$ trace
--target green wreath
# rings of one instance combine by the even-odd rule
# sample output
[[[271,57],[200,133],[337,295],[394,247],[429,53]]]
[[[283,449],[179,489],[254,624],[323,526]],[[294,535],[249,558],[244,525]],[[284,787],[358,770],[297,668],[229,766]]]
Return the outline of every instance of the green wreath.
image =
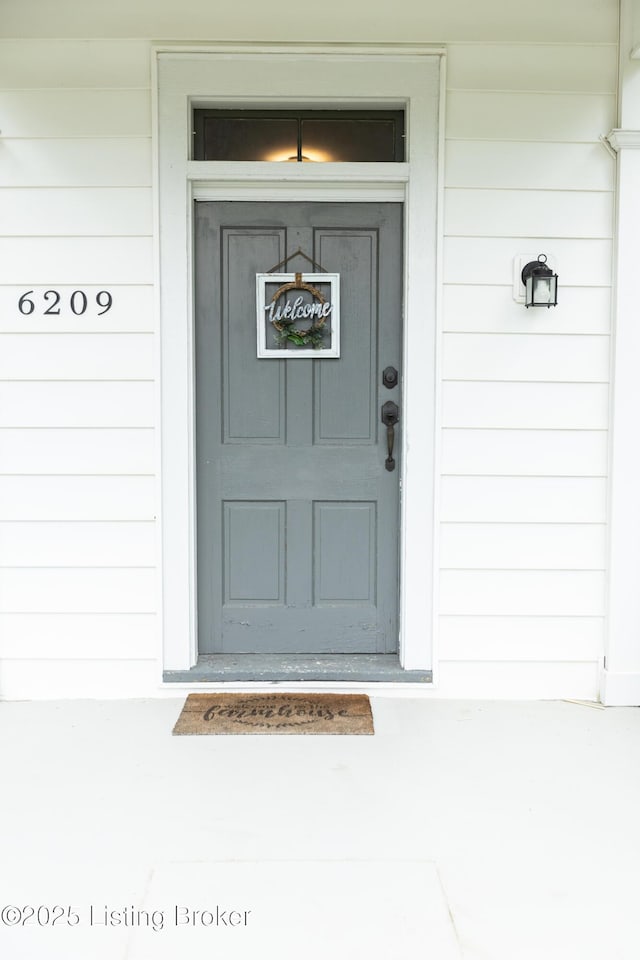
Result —
[[[309,346],[315,349],[321,348],[326,331],[325,324],[325,317],[315,318],[309,327],[302,329],[294,325],[294,319],[282,318],[270,321],[278,333],[274,333],[274,340],[279,344],[290,342],[299,347]],[[326,302],[325,298],[319,290],[309,284],[302,282],[302,273],[295,273],[295,282],[290,282],[277,289],[272,297],[272,303],[276,302],[282,295],[290,290],[306,290],[322,304]]]

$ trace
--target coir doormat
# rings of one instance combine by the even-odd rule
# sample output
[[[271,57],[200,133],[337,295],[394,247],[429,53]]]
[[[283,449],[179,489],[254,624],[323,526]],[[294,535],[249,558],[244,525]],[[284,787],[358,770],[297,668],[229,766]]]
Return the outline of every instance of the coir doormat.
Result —
[[[173,735],[286,734],[371,735],[375,732],[368,695],[304,694],[232,694],[190,694],[173,730]]]

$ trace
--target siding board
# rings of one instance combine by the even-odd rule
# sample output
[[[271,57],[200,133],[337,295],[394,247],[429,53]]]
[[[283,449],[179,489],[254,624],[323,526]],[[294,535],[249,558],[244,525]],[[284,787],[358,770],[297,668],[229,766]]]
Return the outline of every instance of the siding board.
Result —
[[[0,380],[137,380],[152,379],[154,374],[153,335],[149,334],[3,334],[0,338]]]
[[[447,98],[446,137],[453,139],[482,140],[507,140],[571,142],[592,142],[616,125],[616,102],[613,94],[582,94],[479,91],[475,90],[450,91]]]
[[[594,661],[599,658],[603,640],[604,623],[602,618],[588,617],[543,617],[447,616],[440,619],[440,639],[442,654],[446,660],[493,661]]]
[[[608,334],[611,327],[611,293],[608,287],[590,288],[571,288],[562,283],[557,307],[551,310],[526,310],[512,298],[512,290],[504,286],[473,286],[448,284],[443,287],[443,329],[447,332],[470,332],[570,334]]]
[[[141,430],[33,429],[27,430],[11,429],[0,431],[0,474],[57,474],[153,474],[155,465],[154,430]]]
[[[147,284],[153,282],[153,246],[150,238],[130,237],[105,238],[99,237],[88,237],[80,238],[63,236],[52,238],[34,237],[0,238],[0,283],[23,284],[29,289],[38,284],[47,284],[54,287],[60,284],[96,284],[105,287],[112,283],[137,284]]]
[[[511,44],[490,43],[470,45],[450,44],[447,49],[447,80],[449,89],[528,91],[558,91],[586,93],[614,93],[617,85],[617,48],[615,44],[574,45],[556,44],[529,44],[522,42]]]
[[[512,662],[454,661],[445,660],[440,664],[439,687],[443,696],[456,696],[473,699],[567,699],[597,701],[599,695],[600,661],[568,662],[540,661]]]
[[[153,522],[139,523],[134,522],[102,523],[78,522],[14,522],[0,523],[0,566],[26,567],[31,566],[62,567],[119,566],[153,566],[155,562],[155,528]]]
[[[3,660],[0,678],[0,699],[34,699],[39,700],[72,699],[92,697],[103,699],[119,699],[131,697],[151,697],[159,695],[159,680],[156,658],[132,659],[110,658],[109,649],[105,648],[102,659],[88,659],[84,658],[60,660],[53,656],[39,660],[17,658]]]
[[[61,139],[39,140],[9,140],[2,142],[3,156],[0,168],[0,187],[134,187],[151,185],[151,142],[147,139],[100,139],[79,138],[67,140]]]
[[[443,569],[494,569],[603,570],[605,555],[605,526],[596,524],[491,524],[443,523],[440,535],[440,561]]]
[[[0,42],[0,89],[49,88],[54,87],[88,88],[130,88],[150,86],[150,47],[146,40],[89,40],[71,41],[57,38],[54,44],[46,40],[16,40]]]
[[[73,568],[61,569],[44,568],[16,569],[6,568],[2,573],[2,581],[0,587],[0,613],[72,612],[85,613],[153,613],[155,605],[155,570],[132,568],[114,569],[110,568],[94,569]]]
[[[607,472],[607,435],[605,431],[531,430],[488,430],[444,429],[442,433],[441,466],[443,474],[550,476],[581,476],[604,477]]]
[[[535,383],[449,382],[442,385],[442,426],[455,428],[566,429],[605,430],[608,425],[608,386],[599,384]]]
[[[566,192],[552,191],[482,190],[449,188],[445,195],[445,231],[446,235],[494,237],[540,237],[611,238],[613,224],[613,193],[577,191]]]
[[[148,137],[151,133],[150,94],[148,90],[121,90],[47,89],[0,91],[0,114],[3,118],[3,138],[14,138],[133,137]]]
[[[484,334],[450,333],[443,336],[443,378],[447,380],[532,381],[551,381],[607,382],[609,374],[609,337],[545,335],[507,334]]]
[[[559,278],[559,290],[564,285],[585,287],[600,286],[609,287],[611,280],[612,245],[610,240],[576,239],[562,239],[554,238],[546,242],[545,238],[471,238],[449,237],[444,240],[444,283],[457,283],[479,285],[506,285],[512,288],[514,257],[520,254],[535,256],[543,251],[555,265]]]
[[[155,418],[154,385],[150,382],[42,382],[0,382],[0,427],[109,427],[153,427]]]
[[[157,623],[154,614],[136,613],[114,613],[110,614],[80,613],[69,614],[25,613],[0,613],[0,658],[15,660],[47,660],[54,658],[59,661],[78,659],[103,660],[108,655],[115,660],[136,660],[155,656]],[[128,669],[126,662],[122,668]]]
[[[511,190],[609,190],[615,189],[615,162],[600,143],[569,143],[493,141],[450,141],[446,144],[445,183],[447,187]]]
[[[67,614],[46,614],[0,614],[0,658],[34,661],[54,658],[59,661],[71,659],[103,659],[108,655],[114,660],[126,660],[155,657],[157,651],[156,636],[157,626],[156,617],[152,614],[95,614],[89,613]],[[123,664],[125,670],[129,665]]]
[[[151,191],[146,188],[38,188],[17,190],[0,190],[0,236],[57,236],[62,232],[67,236],[151,236],[153,224]]]
[[[456,522],[601,523],[606,522],[606,483],[605,479],[552,477],[449,477],[442,478],[441,493],[441,520]]]
[[[155,519],[155,480],[149,477],[123,476],[112,477],[74,476],[28,476],[0,476],[0,521],[149,521]]]
[[[603,573],[587,571],[445,571],[441,572],[440,610],[442,615],[455,614],[506,616],[561,616],[602,617],[604,613],[605,577]]]

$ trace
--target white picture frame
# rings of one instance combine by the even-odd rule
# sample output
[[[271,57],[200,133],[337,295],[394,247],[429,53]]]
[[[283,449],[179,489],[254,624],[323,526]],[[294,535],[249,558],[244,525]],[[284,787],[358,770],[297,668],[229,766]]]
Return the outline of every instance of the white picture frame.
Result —
[[[256,275],[257,357],[265,359],[334,359],[340,357],[340,275],[336,273],[261,273]],[[302,346],[288,340],[278,343],[278,331],[274,326],[273,317],[277,322],[284,314],[287,318],[287,324],[291,324],[293,334],[297,330],[305,331],[316,322],[316,318],[322,318],[323,341],[317,346]],[[278,291],[290,284],[291,288],[280,295],[274,303],[273,297]],[[298,276],[304,286],[294,287]],[[297,318],[296,311],[304,315]],[[321,296],[316,296],[312,291],[316,291]],[[288,318],[293,315],[293,322]]]

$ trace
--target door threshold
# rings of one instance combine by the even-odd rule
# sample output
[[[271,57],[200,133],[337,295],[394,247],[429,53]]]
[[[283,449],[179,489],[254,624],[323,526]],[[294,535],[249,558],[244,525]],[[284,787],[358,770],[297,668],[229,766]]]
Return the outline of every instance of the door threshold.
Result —
[[[369,654],[344,655],[210,654],[199,656],[197,664],[189,670],[165,671],[163,677],[164,682],[187,683],[252,682],[286,682],[309,681],[358,682],[432,683],[432,672],[425,670],[404,670],[397,655]]]

